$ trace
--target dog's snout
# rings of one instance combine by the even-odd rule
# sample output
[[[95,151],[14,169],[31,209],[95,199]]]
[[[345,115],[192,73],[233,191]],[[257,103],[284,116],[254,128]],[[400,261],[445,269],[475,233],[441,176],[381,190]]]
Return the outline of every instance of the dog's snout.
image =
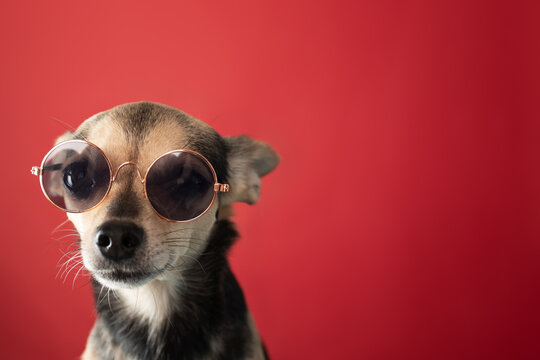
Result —
[[[114,221],[108,221],[99,227],[95,235],[95,242],[101,253],[106,258],[114,261],[118,261],[131,258],[135,253],[137,249],[142,243],[144,236],[144,230],[132,222]]]

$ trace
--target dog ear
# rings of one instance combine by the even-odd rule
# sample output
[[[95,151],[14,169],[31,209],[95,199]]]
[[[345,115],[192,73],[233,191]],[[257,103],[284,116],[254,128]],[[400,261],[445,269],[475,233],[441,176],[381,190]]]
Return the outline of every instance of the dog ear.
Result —
[[[64,141],[71,140],[75,138],[74,133],[70,131],[66,131],[65,133],[60,136],[56,139],[55,144],[56,145]]]
[[[244,202],[250,204],[256,203],[260,195],[261,177],[272,171],[278,164],[280,159],[276,152],[265,142],[254,140],[245,135],[234,137],[223,137],[229,149],[228,154],[230,192],[222,194],[221,204],[226,205],[236,201]]]

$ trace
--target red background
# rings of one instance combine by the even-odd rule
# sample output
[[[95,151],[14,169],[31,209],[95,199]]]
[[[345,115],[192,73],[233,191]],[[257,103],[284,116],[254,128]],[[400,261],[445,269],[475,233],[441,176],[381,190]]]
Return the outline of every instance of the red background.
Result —
[[[540,2],[452,1],[202,1],[147,2],[3,1],[0,6],[2,169],[1,181],[2,217],[0,350],[4,359],[73,359],[81,352],[94,319],[90,290],[84,277],[72,286],[72,276],[64,283],[55,277],[63,243],[50,233],[65,217],[42,197],[37,179],[28,173],[65,129],[55,118],[75,127],[91,114],[128,101],[149,100],[173,105],[209,123],[223,135],[247,134],[268,141],[283,156],[281,166],[264,180],[262,196],[257,206],[238,205],[236,219],[243,237],[232,252],[233,267],[242,284],[261,333],[275,359],[536,359],[540,357],[540,108]]]

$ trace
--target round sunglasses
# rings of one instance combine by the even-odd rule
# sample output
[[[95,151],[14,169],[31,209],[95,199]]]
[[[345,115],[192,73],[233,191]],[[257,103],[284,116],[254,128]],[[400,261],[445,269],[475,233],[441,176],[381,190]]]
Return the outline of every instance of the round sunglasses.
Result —
[[[144,187],[145,196],[159,217],[172,222],[185,222],[195,220],[209,210],[215,200],[218,192],[229,192],[229,185],[218,183],[216,173],[210,162],[202,155],[194,151],[184,149],[172,150],[161,155],[151,164],[143,177],[136,163],[129,161],[120,164],[114,172],[110,161],[100,148],[86,140],[68,140],[53,147],[45,156],[40,167],[34,166],[31,171],[33,175],[39,175],[42,190],[47,199],[58,208],[66,212],[77,213],[88,211],[100,205],[108,194],[121,168],[130,165],[135,166],[140,180]]]

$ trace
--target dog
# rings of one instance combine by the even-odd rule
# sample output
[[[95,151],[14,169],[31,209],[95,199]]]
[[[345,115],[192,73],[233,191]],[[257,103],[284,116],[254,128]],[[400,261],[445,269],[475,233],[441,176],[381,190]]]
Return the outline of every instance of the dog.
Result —
[[[95,115],[83,122],[78,129],[60,136],[40,167],[33,167],[33,173],[41,176],[43,190],[51,202],[65,211],[79,234],[78,244],[84,265],[92,277],[97,319],[89,336],[82,360],[103,359],[128,360],[145,359],[268,359],[267,353],[245,301],[243,293],[228,264],[227,253],[238,236],[231,218],[231,205],[235,202],[256,203],[259,197],[262,178],[279,164],[279,157],[269,145],[246,136],[222,137],[208,125],[175,108],[147,101],[121,105]]]

